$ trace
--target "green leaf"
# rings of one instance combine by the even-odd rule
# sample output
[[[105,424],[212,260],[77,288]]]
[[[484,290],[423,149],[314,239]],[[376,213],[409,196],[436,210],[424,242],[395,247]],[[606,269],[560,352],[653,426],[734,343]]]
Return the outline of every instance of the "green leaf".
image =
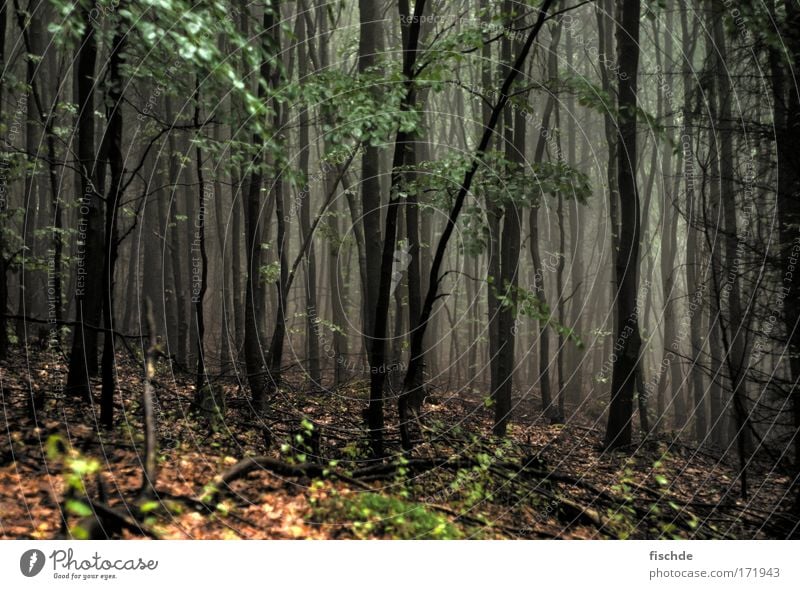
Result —
[[[140,506],[140,511],[143,513],[147,513],[156,509],[161,505],[158,501],[147,501]]]
[[[85,502],[77,500],[71,499],[65,502],[65,509],[71,514],[80,517],[87,517],[93,514],[92,510]]]

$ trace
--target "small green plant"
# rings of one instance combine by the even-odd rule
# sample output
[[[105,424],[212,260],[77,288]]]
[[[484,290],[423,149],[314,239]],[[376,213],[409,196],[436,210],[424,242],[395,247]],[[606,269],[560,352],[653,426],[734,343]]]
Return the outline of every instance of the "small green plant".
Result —
[[[323,496],[314,494],[311,499],[313,518],[320,523],[329,522],[341,525],[356,538],[361,539],[380,537],[386,537],[394,539],[461,539],[466,537],[464,531],[444,516],[428,509],[422,505],[410,503],[401,499],[372,492],[340,494],[334,491]]]
[[[49,461],[61,461],[64,467],[63,475],[65,486],[64,492],[63,509],[67,514],[82,518],[90,517],[93,513],[88,496],[85,479],[93,477],[99,473],[101,466],[98,460],[84,456],[77,450],[68,445],[59,435],[55,434],[49,437],[45,446]],[[89,535],[88,531],[79,524],[70,527],[70,535],[77,539],[87,539]]]
[[[608,510],[607,514],[611,530],[614,535],[620,539],[628,539],[635,532],[638,523],[637,519],[636,510],[634,506],[635,498],[633,493],[632,484],[635,483],[633,469],[627,464],[619,480],[611,489],[621,497],[621,504],[614,508]]]

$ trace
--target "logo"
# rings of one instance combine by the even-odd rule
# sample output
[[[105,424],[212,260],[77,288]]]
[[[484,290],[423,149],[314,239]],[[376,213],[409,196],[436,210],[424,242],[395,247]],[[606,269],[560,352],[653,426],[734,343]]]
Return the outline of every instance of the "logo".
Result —
[[[23,575],[27,577],[33,577],[39,574],[45,565],[45,556],[43,552],[37,549],[32,549],[24,552],[20,559],[20,569]]]
[[[393,263],[393,269],[391,282],[390,295],[391,297],[402,279],[403,274],[410,264],[412,257],[410,253],[411,248],[409,244],[405,244],[394,252]]]

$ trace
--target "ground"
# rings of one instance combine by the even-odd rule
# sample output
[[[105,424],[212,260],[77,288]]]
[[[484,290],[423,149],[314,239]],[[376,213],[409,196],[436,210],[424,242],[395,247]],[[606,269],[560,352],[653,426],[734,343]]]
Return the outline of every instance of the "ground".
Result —
[[[287,385],[273,400],[268,414],[257,419],[249,409],[246,390],[233,379],[219,380],[226,400],[225,414],[216,420],[191,411],[195,393],[191,377],[173,373],[162,360],[154,380],[159,454],[155,498],[141,494],[144,437],[140,409],[144,370],[128,352],[118,360],[119,394],[114,432],[97,427],[98,381],[93,405],[65,396],[60,385],[65,370],[64,359],[47,352],[17,353],[0,366],[3,434],[0,438],[0,538],[95,537],[90,526],[95,513],[111,512],[111,519],[100,519],[106,533],[128,537],[219,539],[232,538],[783,538],[797,535],[797,517],[790,512],[793,500],[787,475],[754,462],[749,471],[749,500],[742,500],[735,465],[713,448],[698,449],[665,433],[620,452],[603,453],[601,422],[571,421],[567,426],[542,423],[535,398],[521,400],[506,440],[491,437],[492,409],[478,392],[436,392],[415,432],[420,441],[410,455],[400,454],[398,432],[389,429],[386,440],[394,456],[379,462],[368,460],[362,416],[367,385],[352,383],[338,391],[302,392],[302,384]],[[388,423],[397,422],[389,410]]]

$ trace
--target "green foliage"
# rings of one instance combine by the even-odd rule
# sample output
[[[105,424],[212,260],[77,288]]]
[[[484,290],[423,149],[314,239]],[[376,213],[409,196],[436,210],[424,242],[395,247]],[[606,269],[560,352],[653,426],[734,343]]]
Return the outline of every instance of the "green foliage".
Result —
[[[318,459],[318,456],[314,456],[315,452],[314,444],[315,424],[303,416],[299,424],[299,428],[292,434],[292,438],[289,443],[283,443],[280,448],[280,451],[287,463],[294,464],[301,464],[306,462],[309,458]]]
[[[617,482],[611,486],[611,490],[615,492],[621,499],[621,503],[613,508],[607,509],[607,514],[610,530],[618,539],[628,539],[636,530],[639,524],[636,514],[636,510],[634,506],[636,499],[633,492],[632,486],[635,482],[634,477],[634,473],[630,466],[626,466]]]
[[[536,293],[523,287],[506,284],[504,291],[497,291],[498,302],[504,307],[515,309],[517,315],[531,318],[539,322],[546,322],[549,327],[569,341],[574,342],[580,349],[585,345],[575,330],[564,325],[557,321],[548,305],[540,299]]]
[[[274,261],[268,264],[260,266],[259,271],[261,280],[266,283],[272,283],[277,282],[280,276],[280,262]]]
[[[462,250],[469,255],[477,255],[485,251],[490,237],[487,218],[486,203],[491,203],[503,209],[538,206],[543,195],[573,199],[584,204],[593,193],[588,176],[562,161],[519,164],[508,161],[504,153],[492,151],[486,154],[473,182],[471,192],[460,215]],[[406,176],[401,197],[415,196],[423,212],[434,210],[449,210],[466,172],[472,164],[472,154],[457,153],[402,169]]]
[[[360,142],[366,145],[382,145],[397,129],[412,133],[418,126],[421,118],[416,110],[401,109],[401,104],[406,92],[398,71],[385,70],[383,66],[376,66],[358,76],[355,80],[351,74],[335,70],[327,70],[310,76],[298,89],[298,98],[310,108],[320,108],[324,115],[323,131],[328,144],[346,144],[352,142]]]
[[[655,136],[668,143],[671,147],[676,148],[676,144],[665,126],[659,122],[658,118],[637,104],[635,112],[620,111],[617,107],[616,98],[605,91],[597,84],[590,81],[584,77],[573,73],[566,72],[559,75],[558,88],[574,94],[580,104],[603,115],[609,115],[615,119],[634,116]]]
[[[207,383],[194,393],[193,408],[209,425],[215,431],[224,424],[226,407],[225,392],[222,386],[211,383]]]
[[[312,495],[311,501],[313,518],[320,523],[340,524],[349,521],[348,531],[355,537],[361,539],[380,537],[387,537],[393,539],[462,539],[466,536],[463,530],[443,516],[420,505],[382,494],[369,492],[353,494],[340,494],[334,489],[324,498],[320,498],[319,493]]]

